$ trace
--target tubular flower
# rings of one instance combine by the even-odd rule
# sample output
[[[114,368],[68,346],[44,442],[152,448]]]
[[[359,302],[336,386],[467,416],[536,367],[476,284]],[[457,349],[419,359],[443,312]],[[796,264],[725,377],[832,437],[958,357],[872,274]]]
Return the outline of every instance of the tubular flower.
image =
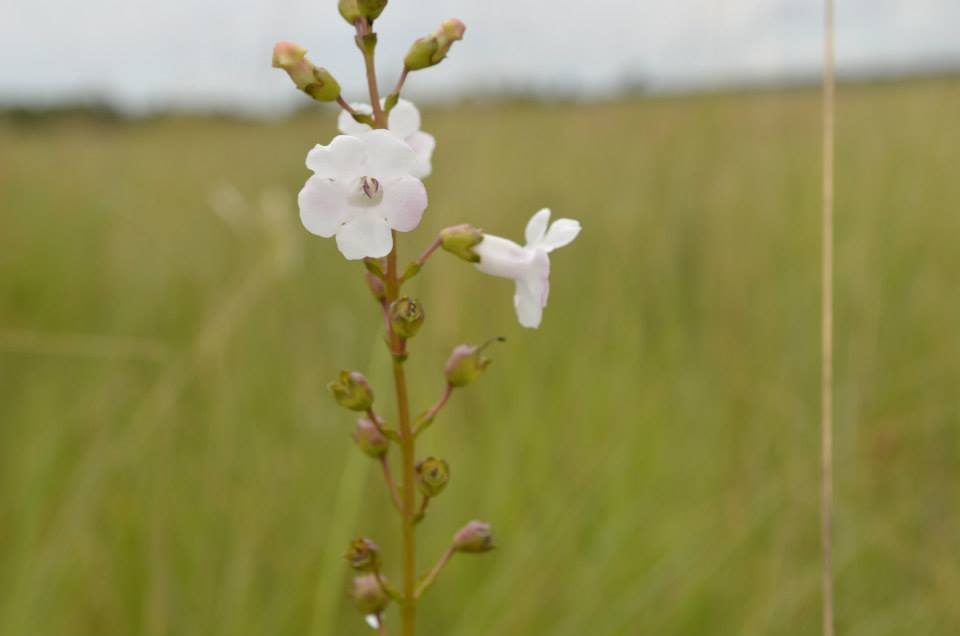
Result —
[[[305,165],[315,173],[307,181],[298,198],[301,222],[309,232],[327,238],[335,236],[338,248],[347,259],[382,258],[390,252],[393,244],[391,230],[406,232],[416,228],[427,205],[427,194],[422,182],[413,176],[417,159],[410,148],[387,131],[375,130],[356,136],[337,135],[328,146],[317,145],[308,154]]]
[[[431,162],[432,154],[435,147],[435,140],[433,136],[420,130],[421,122],[421,116],[416,106],[412,102],[401,98],[390,112],[387,129],[397,137],[405,142],[416,154],[417,160],[413,176],[419,178],[423,178],[430,175],[432,169]],[[348,135],[359,136],[372,130],[369,125],[355,121],[351,115],[345,111],[341,111],[338,120],[338,128],[341,133]],[[367,115],[372,113],[371,107],[365,103],[354,103],[350,106],[358,113]],[[382,106],[385,100],[381,100]]]
[[[485,233],[483,239],[472,250],[481,258],[475,266],[478,270],[487,274],[514,280],[516,284],[514,303],[519,322],[523,327],[534,328],[539,327],[548,300],[550,264],[548,254],[553,250],[571,243],[580,232],[581,226],[578,221],[570,219],[560,219],[549,225],[551,211],[545,207],[532,217],[525,230],[526,245],[522,247],[513,241]]]

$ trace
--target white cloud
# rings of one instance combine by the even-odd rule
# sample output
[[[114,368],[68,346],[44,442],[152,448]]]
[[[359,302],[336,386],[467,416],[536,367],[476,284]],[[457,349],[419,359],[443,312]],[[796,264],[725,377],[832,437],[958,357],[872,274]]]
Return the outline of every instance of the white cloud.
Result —
[[[820,59],[821,5],[803,0],[674,0],[670,2],[615,0],[393,0],[378,24],[382,81],[392,83],[409,41],[430,31],[445,17],[458,16],[468,25],[467,38],[455,48],[449,62],[411,77],[411,90],[422,95],[449,95],[495,87],[540,87],[590,94],[613,90],[626,78],[642,78],[661,86],[775,77],[816,69]],[[335,0],[83,0],[5,0],[0,19],[0,39],[5,45],[0,62],[0,100],[36,98],[54,101],[75,95],[102,95],[133,110],[170,102],[268,110],[298,102],[282,74],[269,68],[270,50],[274,41],[285,38],[306,45],[313,60],[331,69],[352,95],[362,96],[361,65],[348,28],[336,13]],[[838,4],[838,53],[841,67],[904,66],[931,59],[960,59],[960,40],[954,33],[960,21],[960,3],[955,0],[847,0]]]

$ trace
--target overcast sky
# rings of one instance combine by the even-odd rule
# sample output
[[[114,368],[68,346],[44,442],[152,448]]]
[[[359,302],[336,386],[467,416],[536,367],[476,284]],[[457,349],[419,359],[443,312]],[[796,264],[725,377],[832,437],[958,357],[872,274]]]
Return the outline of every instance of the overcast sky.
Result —
[[[400,60],[412,40],[435,29],[444,17],[459,17],[467,24],[467,35],[444,64],[412,75],[409,85],[413,97],[445,97],[497,88],[561,90],[587,96],[607,94],[628,82],[642,82],[656,88],[774,79],[816,70],[821,56],[821,0],[392,0],[377,25],[381,43],[378,52],[382,82],[391,85],[399,71]],[[312,61],[331,69],[351,96],[362,96],[362,66],[348,27],[337,14],[336,0],[0,0],[0,102],[45,101],[101,97],[122,108],[137,111],[167,105],[234,108],[247,111],[280,112],[307,99],[291,91],[284,74],[269,67],[272,44],[282,38],[308,47]],[[960,0],[837,0],[838,56],[841,69],[898,71],[930,63],[960,63]]]

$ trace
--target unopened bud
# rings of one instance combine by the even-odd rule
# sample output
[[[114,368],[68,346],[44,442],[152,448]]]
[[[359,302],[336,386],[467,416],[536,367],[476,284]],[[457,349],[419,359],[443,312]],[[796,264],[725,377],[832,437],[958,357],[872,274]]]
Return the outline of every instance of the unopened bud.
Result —
[[[416,40],[408,52],[404,60],[405,67],[409,70],[418,70],[438,64],[446,57],[453,43],[462,39],[465,31],[465,25],[459,19],[448,19],[443,22],[438,30],[430,35]]]
[[[506,340],[502,337],[492,339],[478,346],[472,345],[458,345],[450,355],[444,369],[446,380],[452,387],[464,387],[479,377],[492,361],[482,355],[483,350],[493,342]]]
[[[305,56],[307,50],[291,42],[279,42],[274,49],[272,63],[273,67],[284,69],[297,87],[299,89],[317,101],[335,101],[340,95],[341,90],[337,81],[326,69],[314,66]]]
[[[386,298],[386,289],[382,280],[374,274],[367,272],[366,275],[366,279],[367,285],[376,301],[383,302]]]
[[[468,523],[454,535],[453,544],[455,549],[460,552],[471,553],[481,553],[489,551],[496,547],[492,533],[490,524],[477,520],[473,520]]]
[[[403,338],[411,338],[416,335],[423,323],[425,316],[422,304],[417,300],[406,297],[401,297],[391,304],[389,310],[389,316],[393,332],[397,335]]]
[[[378,570],[380,566],[380,549],[372,540],[365,538],[357,538],[352,541],[344,557],[353,569],[360,571],[365,572],[370,572]]]
[[[353,585],[352,597],[357,607],[362,614],[367,615],[373,614],[376,615],[381,613],[389,602],[389,598],[381,586],[376,574],[368,574],[354,578]]]
[[[374,397],[373,391],[368,381],[362,374],[355,372],[341,371],[337,381],[329,383],[328,387],[339,405],[350,410],[359,411],[366,411],[370,409],[373,403]]]
[[[373,458],[379,458],[386,454],[389,448],[389,440],[381,431],[383,423],[382,419],[378,417],[378,425],[368,418],[361,418],[357,421],[356,430],[353,434],[353,438],[358,447],[366,454]]]
[[[345,20],[352,25],[362,18],[372,23],[382,12],[387,4],[387,0],[339,0],[338,7],[340,13]]]
[[[440,494],[444,489],[449,481],[450,475],[448,463],[445,460],[429,457],[415,464],[415,474],[418,487],[423,495],[429,497],[434,497]]]
[[[472,249],[483,240],[483,231],[469,224],[464,224],[446,228],[440,232],[441,246],[447,251],[466,261],[473,263],[481,262],[480,256]]]

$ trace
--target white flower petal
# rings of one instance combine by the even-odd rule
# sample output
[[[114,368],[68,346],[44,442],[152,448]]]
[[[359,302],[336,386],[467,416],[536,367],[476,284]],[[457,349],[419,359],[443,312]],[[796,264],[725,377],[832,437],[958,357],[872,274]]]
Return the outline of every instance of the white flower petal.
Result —
[[[542,241],[540,242],[539,247],[549,252],[569,244],[577,237],[581,230],[581,224],[576,220],[563,218],[555,221],[550,227]]]
[[[512,279],[518,279],[524,276],[529,268],[535,256],[534,250],[528,250],[509,240],[498,236],[485,234],[481,242],[474,247],[474,252],[480,257],[480,261],[475,265],[478,270],[489,275]]]
[[[389,225],[384,219],[371,211],[364,210],[360,212],[354,212],[353,216],[340,228],[336,235],[337,246],[343,255],[350,260],[358,260],[366,257],[379,258],[386,256],[392,250],[392,237]]]
[[[388,126],[389,130],[401,138],[405,139],[420,130],[421,122],[420,113],[414,104],[408,100],[404,99],[400,99],[390,112]]]
[[[538,328],[541,322],[544,308],[546,307],[549,293],[549,278],[550,266],[549,259],[545,252],[538,250],[532,266],[528,270],[527,276],[517,280],[514,302],[518,320],[522,326],[529,328]]]
[[[369,614],[364,617],[365,622],[368,626],[376,630],[380,628],[380,620],[377,614]]]
[[[525,229],[525,236],[527,247],[537,247],[545,236],[551,213],[548,208],[543,208],[532,216]]]
[[[338,119],[338,128],[340,132],[346,135],[359,136],[373,129],[367,124],[357,122],[346,110],[341,110]],[[372,109],[368,104],[362,103],[353,103],[349,105],[358,113],[363,114],[372,114]]]
[[[422,181],[412,177],[404,177],[383,185],[383,199],[376,208],[377,213],[381,214],[393,229],[403,232],[407,232],[416,228],[420,221],[427,206],[427,193]]]
[[[410,147],[387,130],[374,130],[363,135],[359,138],[366,147],[366,174],[379,180],[385,182],[405,176],[412,176],[416,163],[416,156]]]
[[[436,142],[432,135],[428,133],[418,131],[407,137],[405,141],[411,148],[414,152],[417,158],[417,162],[413,176],[421,179],[431,174],[432,170],[431,161]]]
[[[368,152],[366,145],[359,138],[346,135],[337,135],[328,146],[317,145],[307,154],[306,165],[318,177],[341,180],[355,179],[364,176],[364,170],[365,158]]]
[[[347,194],[341,184],[324,178],[314,176],[309,178],[298,196],[298,201],[301,221],[306,229],[313,234],[328,238],[334,236],[347,217]]]

